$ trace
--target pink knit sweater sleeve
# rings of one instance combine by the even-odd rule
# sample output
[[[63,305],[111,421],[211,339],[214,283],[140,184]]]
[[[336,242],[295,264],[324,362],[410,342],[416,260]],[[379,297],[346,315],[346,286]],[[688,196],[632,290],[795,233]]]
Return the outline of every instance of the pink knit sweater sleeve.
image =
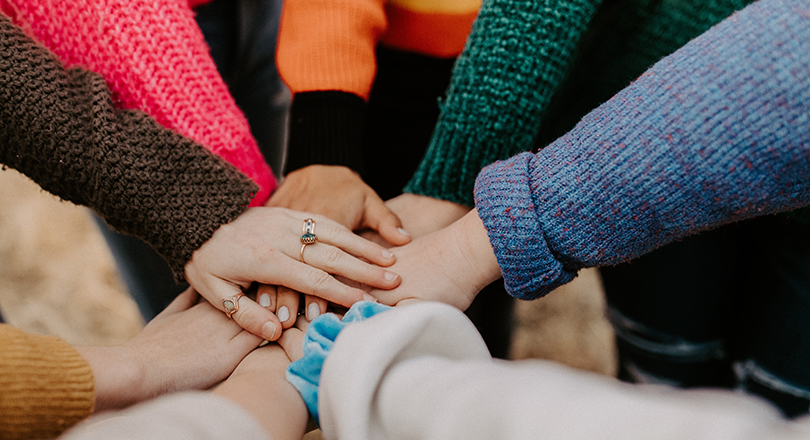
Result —
[[[71,1],[35,0],[0,0],[0,7],[14,22],[56,54],[67,67],[80,66],[101,74],[107,80],[117,107],[145,111],[163,125],[204,145],[248,175],[261,187],[251,205],[260,205],[267,199],[277,184],[250,131],[247,120],[238,108],[216,68],[189,6],[189,0],[93,0]]]

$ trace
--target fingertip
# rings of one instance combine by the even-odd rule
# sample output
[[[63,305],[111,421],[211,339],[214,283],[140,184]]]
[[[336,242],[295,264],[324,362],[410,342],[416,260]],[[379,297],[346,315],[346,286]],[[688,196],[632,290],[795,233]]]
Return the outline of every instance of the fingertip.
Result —
[[[305,314],[307,321],[311,321],[318,317],[321,313],[321,309],[318,303],[313,301],[307,306]]]
[[[393,272],[387,271],[385,271],[384,276],[385,279],[391,288],[394,288],[398,286],[401,282],[401,277],[397,274]]]
[[[396,246],[401,246],[406,244],[412,241],[412,237],[406,230],[401,227],[389,225],[381,225],[379,232],[382,237],[390,244]]]
[[[275,341],[281,335],[280,326],[272,321],[268,321],[263,324],[261,329],[262,337],[266,340],[271,341]]]

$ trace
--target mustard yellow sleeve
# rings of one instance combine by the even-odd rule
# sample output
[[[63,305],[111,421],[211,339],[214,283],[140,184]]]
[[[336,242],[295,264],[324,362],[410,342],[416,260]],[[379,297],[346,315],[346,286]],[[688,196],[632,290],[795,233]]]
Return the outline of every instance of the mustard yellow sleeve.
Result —
[[[95,399],[94,379],[90,365],[73,347],[63,340],[56,337],[31,334],[5,324],[0,324],[0,438],[10,440],[16,439],[53,438],[93,412]]]

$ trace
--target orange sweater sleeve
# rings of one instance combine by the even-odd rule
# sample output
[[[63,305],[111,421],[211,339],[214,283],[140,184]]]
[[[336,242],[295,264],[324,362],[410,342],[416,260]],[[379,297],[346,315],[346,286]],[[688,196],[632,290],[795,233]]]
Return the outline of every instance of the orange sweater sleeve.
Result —
[[[71,345],[56,337],[31,334],[5,324],[0,324],[0,438],[8,440],[43,438],[53,438],[93,412],[95,397],[94,381],[90,365]]]
[[[277,53],[279,74],[293,93],[286,165],[286,173],[314,164],[346,166],[364,175],[365,159],[362,146],[365,128],[366,108],[377,74],[377,57],[378,45],[428,58],[451,59],[460,53],[480,5],[480,0],[286,0],[282,14]],[[409,66],[421,72],[421,66]],[[407,77],[408,71],[400,76]]]
[[[283,8],[278,44],[277,60],[279,73],[292,92],[336,90],[353,93],[367,100],[375,74],[375,47],[386,26],[384,0],[287,0]]]

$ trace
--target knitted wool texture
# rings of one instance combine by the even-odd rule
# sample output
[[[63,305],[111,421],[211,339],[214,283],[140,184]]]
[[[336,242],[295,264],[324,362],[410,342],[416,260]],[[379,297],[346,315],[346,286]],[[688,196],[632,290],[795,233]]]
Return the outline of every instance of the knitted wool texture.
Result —
[[[541,147],[571,128],[585,114],[615,94],[660,58],[667,55],[749,2],[745,0],[616,0],[600,6],[601,0],[542,1],[528,0],[485,0],[466,47],[456,66],[447,97],[442,104],[442,112],[425,158],[404,190],[472,206],[474,178],[485,165],[533,148],[539,130],[543,128],[549,131]],[[569,94],[562,94],[560,87],[564,84]],[[552,107],[552,97],[558,105]]]
[[[258,187],[233,167],[192,141],[162,127],[142,112],[115,110],[104,80],[99,75],[80,69],[64,70],[55,58],[0,14],[0,159],[0,163],[18,170],[31,178],[46,190],[66,200],[92,208],[116,230],[143,238],[168,261],[178,281],[183,279],[184,267],[193,252],[209,239],[220,225],[230,222],[245,210]]]
[[[365,168],[367,156],[363,150],[368,120],[374,116],[367,114],[367,103],[378,78],[379,50],[399,50],[415,56],[412,60],[454,58],[460,53],[479,7],[477,0],[443,0],[426,2],[419,0],[300,0],[285,2],[279,37],[278,58],[279,73],[294,94],[290,117],[288,148],[285,173],[314,164],[346,166],[366,177]],[[432,62],[407,67],[416,69],[432,66]],[[446,79],[448,74],[445,68],[434,73]],[[429,103],[435,106],[436,96]]]
[[[92,413],[95,401],[95,393],[92,369],[85,359],[71,346],[59,338],[29,334],[8,325],[0,324],[0,402],[0,438],[7,440],[53,438]]]
[[[555,0],[485,0],[465,48],[456,65],[447,97],[442,104],[441,116],[425,158],[405,191],[428,195],[472,206],[472,189],[475,177],[482,168],[493,161],[530,148],[539,123],[540,109],[546,105],[556,87],[562,80],[578,41],[599,4],[600,0],[572,0],[563,2]]]
[[[733,221],[810,205],[810,59],[810,0],[760,0],[661,61],[609,101],[589,114],[570,132],[536,154],[523,153],[507,161],[495,163],[481,172],[476,185],[476,203],[489,235],[510,294],[522,298],[535,298],[572,279],[579,268],[619,263],[638,256],[678,238]]]
[[[261,205],[277,185],[250,131],[247,120],[237,107],[208,52],[202,33],[197,26],[187,0],[93,0],[71,1],[29,0],[0,0],[0,8],[29,34],[49,48],[68,67],[76,66],[86,68],[102,75],[113,93],[113,101],[117,107],[142,110],[152,116],[161,124],[200,143],[241,170],[261,186],[253,205]]]

